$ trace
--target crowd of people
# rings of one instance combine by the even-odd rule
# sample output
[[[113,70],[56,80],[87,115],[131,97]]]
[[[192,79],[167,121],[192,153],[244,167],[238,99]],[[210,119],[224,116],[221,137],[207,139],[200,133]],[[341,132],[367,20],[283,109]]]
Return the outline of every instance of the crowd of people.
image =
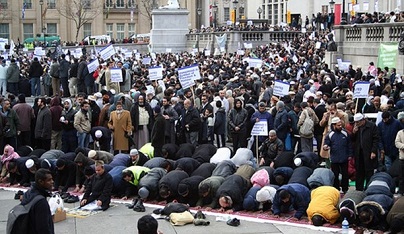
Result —
[[[3,148],[1,182],[12,185],[30,186],[35,180],[35,172],[44,169],[53,175],[55,184],[46,188],[62,192],[67,201],[78,201],[67,192],[74,186],[73,192],[81,192],[85,195],[79,203],[83,206],[94,201],[103,210],[108,209],[112,195],[126,199],[136,197],[131,207],[136,211],[144,212],[143,202],[149,200],[179,201],[189,206],[230,212],[242,210],[270,212],[274,217],[289,215],[289,211],[294,210],[293,219],[299,220],[305,215],[316,226],[340,221],[345,218],[353,225],[373,229],[399,231],[404,225],[402,215],[403,198],[395,199],[394,194],[404,194],[404,82],[394,68],[377,68],[371,61],[367,69],[351,66],[345,71],[327,65],[324,60],[327,43],[326,35],[317,33],[314,37],[308,33],[288,42],[266,44],[246,52],[245,56],[230,53],[216,56],[206,56],[202,53],[156,54],[149,64],[144,64],[143,56],[127,58],[118,52],[107,60],[99,59],[100,66],[92,73],[87,66],[94,55],[85,53],[78,59],[67,53],[54,58],[31,58],[19,54],[10,60],[10,67],[5,60],[0,67],[0,80],[7,80],[1,100],[1,144]],[[191,88],[182,89],[177,68],[198,64],[202,78]],[[353,93],[356,83],[368,80],[370,85],[368,98],[354,99]],[[158,65],[163,67],[163,83],[149,80],[148,67]],[[268,136],[252,137],[251,132],[256,122],[264,122],[268,127]],[[288,95],[281,97],[274,91],[275,79],[290,83]],[[121,69],[123,82],[113,82],[110,75],[113,68]],[[262,59],[262,66],[250,68],[248,60],[243,59],[249,56]],[[26,96],[35,96],[34,106],[26,103]],[[380,113],[380,121],[367,116]],[[349,188],[349,180],[356,182],[354,188]],[[20,82],[29,79],[28,85]]]

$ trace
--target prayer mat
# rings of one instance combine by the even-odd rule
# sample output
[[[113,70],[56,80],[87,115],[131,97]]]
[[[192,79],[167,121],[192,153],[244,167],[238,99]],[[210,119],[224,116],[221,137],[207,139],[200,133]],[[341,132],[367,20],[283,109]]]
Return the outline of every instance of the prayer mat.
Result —
[[[90,216],[95,215],[104,211],[100,210],[94,211],[85,210],[82,210],[78,207],[74,207],[76,208],[66,209],[66,214],[68,217],[85,218],[89,217]],[[111,204],[109,208],[110,209],[117,206],[118,205]]]

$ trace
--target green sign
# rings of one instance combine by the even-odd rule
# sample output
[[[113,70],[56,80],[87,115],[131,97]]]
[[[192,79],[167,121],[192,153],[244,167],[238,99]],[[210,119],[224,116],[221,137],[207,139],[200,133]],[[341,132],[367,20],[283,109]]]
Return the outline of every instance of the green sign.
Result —
[[[378,58],[377,67],[383,68],[385,67],[394,68],[396,67],[396,63],[398,51],[398,43],[396,42],[389,42],[385,43],[380,43]]]

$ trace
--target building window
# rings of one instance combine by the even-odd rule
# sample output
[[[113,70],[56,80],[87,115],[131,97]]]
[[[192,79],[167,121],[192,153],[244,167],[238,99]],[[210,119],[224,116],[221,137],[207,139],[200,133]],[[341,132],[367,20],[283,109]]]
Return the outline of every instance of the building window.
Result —
[[[112,39],[113,37],[113,24],[109,23],[107,24],[106,25],[106,34],[110,36]]]
[[[56,9],[56,0],[48,0],[47,3],[47,5],[48,9]]]
[[[9,0],[0,0],[0,8],[1,10],[6,9],[8,9],[8,2],[7,1]]]
[[[136,30],[135,31],[136,27],[135,29],[135,24],[133,23],[129,23],[128,26],[128,32],[129,36],[130,36],[134,35]]]
[[[117,39],[120,40],[124,39],[125,37],[125,24],[119,23],[117,25]]]
[[[112,0],[106,0],[105,6],[108,8],[111,7],[113,7],[113,3]]]
[[[25,3],[25,9],[32,9],[32,0],[24,0],[23,3],[24,5]]]
[[[125,6],[124,0],[116,0],[116,7],[119,8],[124,8]]]
[[[128,0],[128,7],[131,8],[136,8],[135,0]]]
[[[55,23],[47,23],[47,29],[46,33],[50,36],[57,36],[57,24]]]
[[[91,32],[92,26],[91,28],[91,23],[85,23],[83,26],[83,28],[84,38],[88,36],[91,36]]]
[[[224,21],[226,21],[230,20],[230,11],[229,7],[225,7],[224,10]]]
[[[23,26],[23,33],[24,39],[31,38],[33,38],[33,24],[31,23],[24,23]]]
[[[0,23],[0,38],[9,38],[9,24],[5,23]]]

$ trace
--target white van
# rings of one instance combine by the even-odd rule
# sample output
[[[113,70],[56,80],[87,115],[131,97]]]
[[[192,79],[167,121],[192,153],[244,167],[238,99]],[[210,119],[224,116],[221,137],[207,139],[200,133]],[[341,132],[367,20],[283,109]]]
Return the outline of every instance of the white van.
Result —
[[[97,41],[96,45],[97,44],[103,44],[101,43],[105,44],[110,43],[111,39],[112,38],[108,35],[90,35],[92,36],[88,36],[83,39],[83,42],[88,42],[86,43],[90,45],[93,40]]]

